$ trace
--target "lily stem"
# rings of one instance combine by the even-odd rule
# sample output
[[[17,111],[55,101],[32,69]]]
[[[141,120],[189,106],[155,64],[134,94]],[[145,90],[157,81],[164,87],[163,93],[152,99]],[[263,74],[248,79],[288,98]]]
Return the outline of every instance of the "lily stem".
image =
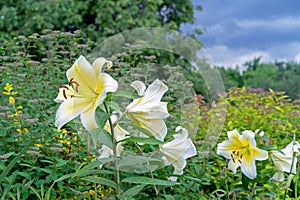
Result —
[[[289,175],[292,174],[294,164],[296,164],[295,161],[296,156],[296,152],[293,152],[292,164],[291,165]],[[286,199],[287,192],[290,186],[291,181],[290,180],[286,186],[284,194],[284,200]],[[294,134],[293,145],[294,145],[295,140],[295,136]]]
[[[113,146],[114,162],[116,173],[115,173],[117,185],[117,193],[119,197],[121,195],[120,184],[119,167],[117,156],[116,146],[117,147],[115,140],[115,138],[114,134],[115,136],[114,129],[115,125],[113,125],[111,118],[108,119],[109,123],[111,132],[111,139]],[[106,103],[107,102],[102,103],[104,104],[106,112],[109,113],[109,109]]]

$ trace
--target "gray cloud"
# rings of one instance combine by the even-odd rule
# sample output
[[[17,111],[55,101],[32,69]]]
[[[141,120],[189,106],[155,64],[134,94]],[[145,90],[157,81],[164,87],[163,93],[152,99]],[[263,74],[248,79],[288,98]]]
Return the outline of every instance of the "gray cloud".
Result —
[[[198,37],[203,43],[214,60],[227,65],[238,63],[248,58],[251,60],[253,56],[262,55],[267,60],[281,60],[292,60],[296,58],[300,51],[300,15],[299,11],[300,5],[300,0],[291,0],[287,1],[277,0],[247,0],[243,1],[237,0],[205,0],[201,1],[193,0],[194,4],[199,4],[203,7],[203,11],[196,13],[197,22],[193,25],[186,25],[181,28],[186,33],[191,33],[193,28],[204,28],[208,32]]]

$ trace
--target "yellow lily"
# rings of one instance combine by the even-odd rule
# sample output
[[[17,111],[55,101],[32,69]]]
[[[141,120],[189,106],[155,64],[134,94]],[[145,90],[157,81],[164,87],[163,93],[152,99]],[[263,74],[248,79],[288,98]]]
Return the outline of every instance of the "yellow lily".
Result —
[[[161,98],[168,89],[168,88],[164,83],[157,79],[146,89],[146,86],[140,81],[135,81],[130,85],[143,97],[136,99],[134,99],[133,102],[126,107],[126,112],[129,119],[148,131],[157,139],[163,141],[167,133],[167,128],[163,120],[169,116],[167,108],[167,102],[161,102]]]
[[[257,174],[256,169],[255,160],[266,160],[268,157],[268,152],[264,150],[258,149],[256,146],[256,142],[254,138],[255,134],[251,131],[247,130],[242,132],[242,136],[238,132],[236,128],[232,131],[228,131],[227,133],[229,140],[224,141],[218,145],[217,150],[217,154],[221,155],[230,160],[228,166],[229,169],[236,173],[236,168],[241,167],[242,172],[251,179],[255,178]]]
[[[295,174],[296,173],[296,169],[297,157],[299,155],[299,151],[300,145],[298,142],[292,142],[285,147],[287,148],[281,149],[281,151],[273,150],[269,153],[272,153],[270,154],[273,161],[276,169],[280,171],[281,172],[276,172],[272,178],[274,180],[279,181],[283,181],[284,179],[284,173],[282,172],[287,172],[289,173],[291,169],[292,169],[291,173]]]
[[[104,58],[99,58],[94,61],[92,65],[81,55],[75,62],[71,68],[66,73],[69,84],[67,85],[60,86],[59,93],[54,102],[62,102],[56,113],[56,117],[55,124],[59,129],[68,122],[80,115],[80,118],[83,125],[87,130],[93,130],[99,127],[98,126],[95,117],[95,111],[98,106],[103,103],[107,92],[115,92],[118,87],[117,81],[113,79],[110,75],[101,72],[103,65],[107,63],[107,67],[111,67],[112,63]]]
[[[160,152],[162,152],[164,156],[162,157],[165,166],[172,165],[173,165],[174,169],[174,174],[178,174],[179,175],[183,174],[183,169],[185,168],[186,164],[186,159],[190,157],[195,156],[197,153],[196,149],[192,141],[188,136],[188,131],[180,126],[176,127],[176,132],[182,130],[182,133],[173,135],[174,139],[171,141],[164,144],[160,146]],[[176,177],[170,177],[171,181],[176,181]]]

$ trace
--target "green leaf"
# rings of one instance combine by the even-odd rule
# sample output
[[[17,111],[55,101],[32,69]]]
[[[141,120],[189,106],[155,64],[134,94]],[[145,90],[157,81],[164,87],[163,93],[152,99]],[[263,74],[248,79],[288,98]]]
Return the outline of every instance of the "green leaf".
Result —
[[[101,129],[103,128],[110,117],[110,114],[109,113],[101,112],[97,112],[97,121],[100,129]]]
[[[153,136],[151,132],[141,127],[134,123],[130,123],[130,127],[131,126],[141,132],[148,136],[149,138],[153,138]]]
[[[131,188],[126,191],[121,195],[124,196],[128,196],[133,197],[138,194],[138,193],[142,191],[142,189],[147,185],[141,184],[143,185],[138,185]]]
[[[147,157],[139,156],[128,156],[124,158],[123,158],[119,161],[119,165],[120,167],[129,166],[133,166],[139,164],[148,163],[150,161],[159,161],[159,160]]]
[[[112,172],[111,171],[103,170],[90,170],[88,169],[92,169],[108,162],[110,162],[114,159],[112,158],[103,158],[105,159],[100,159],[91,163],[83,168],[74,173],[72,173],[64,175],[55,181],[56,182],[62,181],[69,178],[85,176],[91,174],[112,174]]]
[[[168,181],[163,180],[159,179],[150,178],[146,177],[139,176],[135,177],[128,177],[122,180],[122,182],[134,183],[138,184],[151,185],[155,185],[170,186],[179,185],[179,183]]]
[[[29,147],[30,143],[28,143],[15,157],[9,164],[5,169],[0,175],[0,184],[3,181],[9,172],[13,167],[19,159],[24,153],[27,149]]]
[[[164,195],[165,199],[168,200],[175,200],[175,198],[171,195]]]
[[[103,164],[113,161],[113,158],[101,158],[103,159],[99,159],[94,161],[81,169],[80,171],[83,170],[87,170],[92,169],[96,167],[98,167]]]
[[[107,170],[89,170],[85,171],[80,171],[78,172],[65,175],[66,176],[62,178],[64,179],[78,177],[83,177],[89,175],[104,174],[115,174],[111,171]]]
[[[50,198],[51,191],[55,183],[56,182],[54,182],[47,191],[45,196],[45,200],[49,200]]]
[[[112,144],[110,133],[104,129],[99,128],[97,129],[96,129],[92,131],[90,131],[91,136],[94,143],[95,144],[97,144],[97,142],[101,142],[100,143],[105,145],[110,148],[113,149],[113,142]]]
[[[139,96],[133,92],[128,91],[124,91],[125,90],[121,91],[118,91],[114,93],[114,96],[119,97],[123,97],[127,98],[132,99],[140,98],[140,96]]]
[[[116,102],[111,101],[110,103],[109,101],[109,105],[111,109],[112,107],[112,110],[119,112],[121,112],[121,108],[119,106]]]
[[[151,172],[155,170],[160,166],[162,166],[162,160],[160,160],[152,158],[140,156],[129,156],[123,158],[119,161],[120,171],[131,173],[142,173]]]
[[[137,137],[131,137],[118,141],[121,142],[136,142],[146,144],[158,145],[163,144],[163,142],[155,139],[153,138]]]
[[[247,190],[250,182],[250,180],[246,175],[242,174],[242,187]]]
[[[136,200],[132,197],[128,196],[118,196],[118,199],[123,200]]]
[[[37,190],[30,185],[29,186],[29,187],[35,194],[38,198],[38,199],[42,200],[41,196],[40,195]]]
[[[88,176],[89,177],[85,177],[81,179],[83,180],[94,183],[104,185],[111,187],[113,187],[115,189],[117,188],[117,184],[114,182],[108,179],[106,179],[98,177]]]

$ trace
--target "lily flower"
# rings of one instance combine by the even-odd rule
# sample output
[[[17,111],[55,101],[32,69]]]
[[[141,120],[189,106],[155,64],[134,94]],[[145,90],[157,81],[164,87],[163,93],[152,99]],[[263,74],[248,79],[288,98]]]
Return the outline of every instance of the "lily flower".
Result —
[[[129,132],[124,129],[117,124],[116,125],[114,128],[114,135],[117,142],[124,139],[126,138],[126,135],[129,135]],[[105,145],[102,145],[101,149],[99,151],[99,158],[107,158],[113,155],[113,150]],[[122,147],[123,142],[118,142],[120,143],[117,143],[116,152],[117,156],[120,156],[121,154],[122,149],[123,151],[123,145]],[[104,129],[111,133],[111,131],[110,126],[108,121],[107,121],[104,127]],[[117,121],[117,117],[116,115],[112,115],[111,117],[112,123],[115,123]]]
[[[103,102],[106,97],[107,92],[115,92],[118,87],[117,81],[113,79],[110,75],[101,72],[103,65],[107,64],[108,69],[112,64],[112,63],[104,58],[99,58],[94,61],[92,65],[81,55],[75,62],[71,68],[66,73],[69,84],[60,86],[58,95],[54,101],[61,104],[58,109],[56,113],[55,125],[60,129],[64,125],[76,117],[80,115],[80,118],[83,125],[87,130],[93,130],[98,128],[95,117],[95,111],[98,106],[103,103]]]
[[[164,156],[162,157],[165,166],[173,165],[174,169],[174,174],[178,174],[179,175],[183,174],[183,169],[185,168],[186,164],[186,159],[190,157],[195,156],[197,153],[196,149],[192,141],[188,136],[188,131],[180,126],[176,127],[176,132],[182,130],[182,133],[173,135],[174,139],[171,141],[164,144],[160,146],[160,152],[162,152]],[[176,177],[170,177],[171,181],[176,181]]]
[[[158,140],[163,141],[167,133],[167,128],[165,123],[163,120],[169,116],[167,108],[167,102],[161,102],[161,98],[168,89],[168,88],[164,83],[157,79],[146,89],[145,84],[140,81],[135,81],[130,85],[143,97],[133,100],[126,108],[126,112],[129,119],[143,128],[147,130]]]
[[[242,172],[251,179],[255,178],[257,174],[256,169],[255,160],[266,160],[268,157],[268,152],[264,150],[259,149],[256,147],[255,134],[251,131],[247,130],[242,132],[242,136],[238,133],[237,129],[227,132],[229,140],[224,141],[218,145],[217,150],[217,154],[221,155],[230,160],[228,166],[229,169],[236,173],[236,168],[241,167]]]
[[[281,172],[276,172],[272,178],[274,180],[279,181],[283,181],[284,179],[284,173],[282,172],[290,172],[294,174],[296,174],[296,170],[297,156],[299,155],[299,151],[300,145],[298,142],[292,142],[285,147],[287,148],[281,149],[281,151],[273,150],[271,152],[271,157],[274,163],[276,169],[280,171]]]

